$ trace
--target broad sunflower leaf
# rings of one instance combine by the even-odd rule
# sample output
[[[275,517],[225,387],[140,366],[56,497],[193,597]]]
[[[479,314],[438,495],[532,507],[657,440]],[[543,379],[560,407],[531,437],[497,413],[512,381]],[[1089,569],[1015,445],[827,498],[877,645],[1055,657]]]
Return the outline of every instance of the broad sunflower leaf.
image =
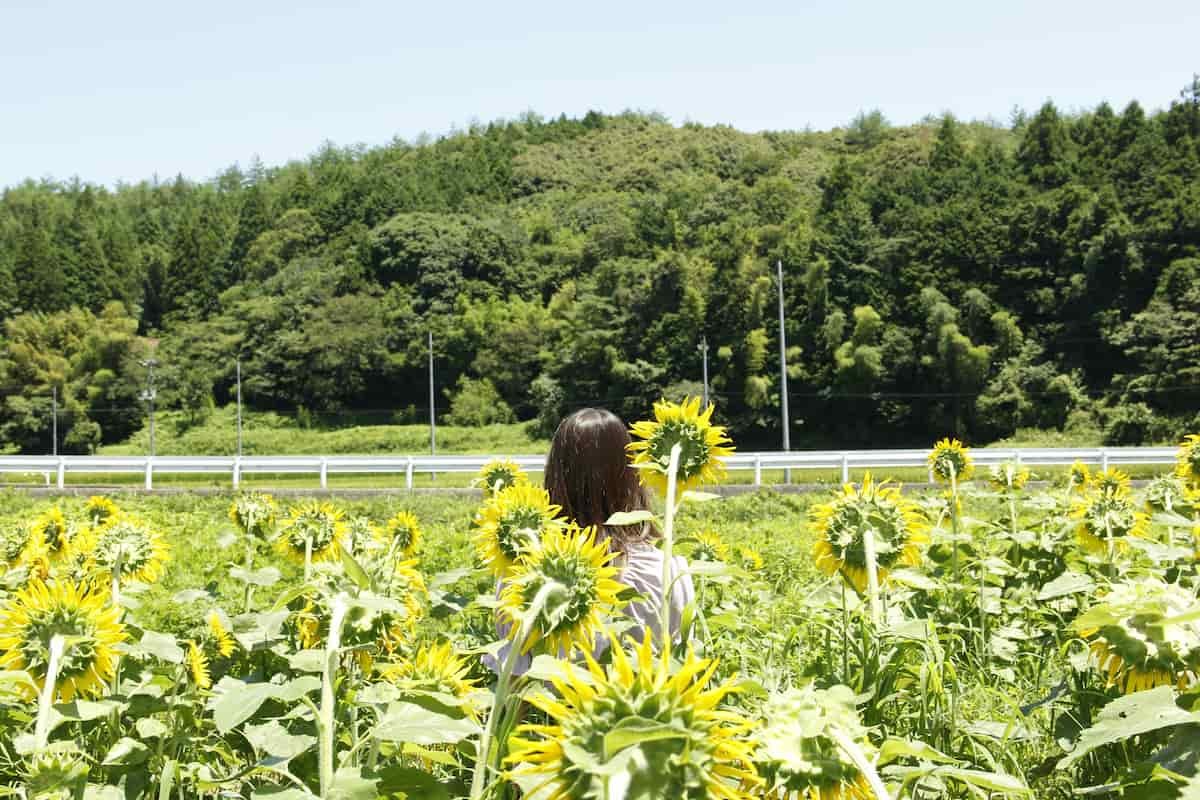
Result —
[[[403,793],[406,797],[419,798],[426,800],[449,800],[450,796],[448,788],[436,778],[425,771],[400,765],[392,765],[379,772],[379,782],[376,790],[380,795],[387,796]],[[438,751],[424,750],[423,754],[433,754],[446,755]]]
[[[144,743],[128,737],[123,737],[112,746],[104,757],[101,765],[108,766],[134,766],[145,762],[149,756],[149,750]]]
[[[452,744],[479,733],[480,726],[468,718],[439,713],[412,702],[402,701],[390,705],[374,729],[373,736],[384,741],[407,742],[419,745]]]
[[[1095,589],[1095,582],[1090,576],[1072,571],[1066,571],[1061,575],[1042,586],[1036,599],[1040,601],[1044,601],[1079,593],[1089,593]]]
[[[257,751],[284,761],[288,761],[312,748],[317,742],[316,737],[309,735],[296,735],[291,733],[276,720],[257,725],[247,725],[243,732],[246,738]]]
[[[141,640],[129,646],[129,653],[134,656],[151,657],[168,663],[179,664],[184,661],[184,649],[178,645],[175,636],[148,630],[143,633]]]
[[[232,567],[229,572],[230,576],[238,580],[251,585],[265,587],[272,586],[280,580],[282,574],[278,568],[272,566],[268,566],[255,570],[248,570],[242,567]]]
[[[606,526],[617,527],[621,527],[634,525],[654,520],[654,514],[648,510],[639,510],[628,512],[619,512],[612,515],[605,523]]]
[[[225,733],[253,716],[268,699],[276,699],[282,702],[294,702],[303,696],[321,687],[321,680],[313,676],[303,676],[283,684],[261,683],[248,683],[226,675],[213,687],[214,695],[209,702],[209,707],[213,712],[214,720],[219,732]]]
[[[924,742],[906,739],[888,738],[878,752],[877,764],[885,765],[901,758],[914,758],[926,761],[945,764],[953,764],[958,763],[957,759],[946,755]]]
[[[1089,753],[1102,746],[1125,740],[1137,735],[1181,724],[1200,723],[1200,713],[1185,711],[1177,706],[1174,699],[1175,693],[1172,687],[1160,686],[1155,688],[1125,695],[1111,702],[1102,709],[1093,725],[1082,732],[1073,750],[1057,763],[1058,770],[1067,769]]]

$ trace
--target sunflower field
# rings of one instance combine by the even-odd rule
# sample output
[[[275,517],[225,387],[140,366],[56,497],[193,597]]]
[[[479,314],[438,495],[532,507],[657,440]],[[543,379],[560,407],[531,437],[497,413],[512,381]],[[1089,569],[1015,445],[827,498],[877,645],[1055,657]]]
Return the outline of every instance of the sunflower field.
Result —
[[[494,461],[478,478],[481,498],[421,495],[352,501],[245,493],[223,498],[121,495],[42,500],[11,492],[0,496],[0,794],[23,798],[172,798],[594,800],[868,800],[872,798],[1200,798],[1200,435],[1181,443],[1177,469],[1134,487],[1124,474],[1078,466],[1053,481],[1011,463],[978,475],[967,446],[945,439],[930,449],[936,488],[911,491],[871,474],[833,493],[718,496],[705,490],[723,478],[719,457],[734,447],[697,402],[656,405],[654,419],[635,424],[631,460],[660,498],[655,511],[619,513],[611,525],[656,524],[664,556],[685,556],[696,596],[678,625],[636,626],[623,612],[630,603],[646,603],[670,620],[666,598],[643,597],[621,583],[621,557],[596,530],[576,526],[512,462]]]

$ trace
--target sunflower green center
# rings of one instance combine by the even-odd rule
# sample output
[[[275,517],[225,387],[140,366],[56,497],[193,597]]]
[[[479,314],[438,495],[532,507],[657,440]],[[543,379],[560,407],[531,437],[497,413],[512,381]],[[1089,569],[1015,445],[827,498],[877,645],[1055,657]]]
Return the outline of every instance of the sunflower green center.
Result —
[[[563,766],[560,774],[567,797],[577,800],[604,796],[604,780],[591,765],[623,758],[629,759],[630,786],[636,788],[631,798],[671,798],[681,800],[705,800],[710,796],[707,778],[712,777],[714,740],[710,734],[711,724],[701,719],[671,691],[647,691],[636,685],[631,690],[611,685],[578,713],[562,721]],[[613,749],[611,734],[633,722],[642,727],[659,727],[664,734],[660,737],[633,737],[636,744]]]
[[[290,546],[298,552],[304,552],[307,542],[311,541],[312,552],[322,551],[333,542],[335,531],[335,521],[323,514],[301,514],[288,529],[288,538]]]
[[[11,562],[20,556],[28,541],[28,533],[20,524],[10,524],[0,527],[0,556],[7,562]]]
[[[515,483],[515,477],[510,469],[502,467],[496,467],[487,471],[484,477],[485,486],[488,491],[494,491],[498,482],[501,489],[511,486]]]
[[[828,522],[828,539],[842,561],[851,566],[866,567],[864,531],[869,528],[873,531],[877,566],[889,568],[899,561],[909,537],[907,524],[901,509],[893,504],[876,500],[859,499],[846,502],[839,502],[834,508]]]
[[[56,553],[62,550],[67,544],[67,530],[65,525],[57,521],[52,520],[47,522],[43,529],[43,537],[46,545],[51,551]]]
[[[540,509],[530,506],[512,508],[500,518],[496,532],[497,545],[503,555],[512,562],[529,550],[529,532],[540,533],[544,523],[544,516]]]
[[[402,550],[406,550],[411,547],[414,538],[412,528],[406,524],[398,524],[393,528],[392,535],[398,547]]]
[[[961,451],[956,449],[947,449],[936,452],[933,464],[933,471],[944,480],[950,480],[952,474],[958,477],[962,476],[967,467],[966,455]]]
[[[117,525],[107,529],[96,544],[93,555],[97,563],[108,571],[115,571],[119,567],[123,573],[134,573],[145,567],[153,559],[154,551],[149,532],[133,526]]]
[[[60,663],[59,671],[60,677],[71,678],[84,674],[93,666],[97,650],[94,638],[95,629],[90,619],[77,609],[60,607],[29,611],[29,621],[25,628],[20,647],[27,670],[43,676],[48,668],[50,642],[56,634],[65,637],[79,637],[65,647]]]
[[[558,583],[565,591],[565,596],[543,610],[539,616],[538,627],[547,634],[571,629],[587,618],[593,610],[598,599],[596,568],[593,564],[573,554],[548,553],[543,556],[538,565],[538,569],[531,571],[523,589],[523,597],[526,603],[531,602],[545,584],[552,581]]]
[[[1094,535],[1101,537],[1111,536],[1118,538],[1128,535],[1136,525],[1136,509],[1127,499],[1110,494],[1103,494],[1095,499],[1087,510],[1086,523]]]
[[[681,447],[678,476],[683,481],[699,475],[710,458],[710,447],[705,436],[705,432],[696,425],[685,421],[672,420],[660,424],[648,444],[648,451],[652,459],[665,469],[669,467],[671,450],[677,442]]]

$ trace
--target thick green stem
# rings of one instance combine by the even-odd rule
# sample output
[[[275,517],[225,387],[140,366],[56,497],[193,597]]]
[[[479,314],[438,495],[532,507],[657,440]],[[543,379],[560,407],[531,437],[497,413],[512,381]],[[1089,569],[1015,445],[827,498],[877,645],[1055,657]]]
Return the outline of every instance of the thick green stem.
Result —
[[[311,535],[306,535],[305,544],[304,577],[305,582],[309,581],[311,577],[312,555],[312,539]]]
[[[535,622],[542,612],[551,593],[563,588],[555,582],[547,582],[538,592],[529,608],[523,617],[517,636],[512,642],[502,665],[487,723],[480,740],[469,800],[481,800],[486,786],[487,774],[492,768],[490,752],[498,721],[508,696],[513,671]]]
[[[882,611],[880,599],[880,588],[877,556],[875,546],[874,530],[867,526],[863,532],[863,539],[866,563],[868,596],[872,621],[873,625],[878,628],[882,622]]]
[[[957,585],[959,577],[959,559],[958,555],[959,545],[959,506],[957,476],[954,464],[950,461],[949,465],[951,489],[951,505],[952,543],[952,568],[954,581]]]
[[[673,591],[673,535],[676,506],[677,476],[682,447],[677,442],[671,449],[668,467],[663,549],[662,596],[660,614],[660,629],[663,651],[670,651],[672,640],[670,625],[671,602]]]
[[[320,718],[318,726],[319,744],[319,771],[321,798],[330,797],[335,772],[334,755],[336,736],[336,707],[335,682],[340,654],[340,642],[343,623],[349,607],[344,596],[338,596],[333,600],[322,680]]]
[[[866,780],[877,800],[891,800],[890,795],[887,790],[873,764],[859,745],[841,731],[832,727],[828,729],[829,735],[852,762]]]
[[[35,727],[34,749],[37,753],[46,747],[50,731],[50,712],[52,708],[58,674],[61,660],[65,647],[65,639],[60,634],[54,634],[49,644],[49,654],[44,685],[39,698],[38,711]]]

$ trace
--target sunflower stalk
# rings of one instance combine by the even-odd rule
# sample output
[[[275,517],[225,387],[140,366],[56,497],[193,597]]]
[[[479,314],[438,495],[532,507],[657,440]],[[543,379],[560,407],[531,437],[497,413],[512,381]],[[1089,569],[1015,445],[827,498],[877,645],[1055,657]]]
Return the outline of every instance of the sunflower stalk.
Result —
[[[953,462],[949,460],[948,467],[950,475],[951,493],[951,506],[952,550],[952,571],[955,583],[959,581],[959,558],[958,554],[959,544],[959,527],[958,508],[959,504],[958,493],[957,471]]]
[[[669,652],[672,640],[670,625],[671,599],[673,586],[672,580],[674,524],[676,512],[676,493],[679,465],[682,452],[682,445],[676,442],[671,449],[668,467],[663,549],[662,596],[660,612],[660,630],[663,641],[663,652]]]
[[[870,610],[873,625],[877,627],[882,624],[882,610],[880,596],[880,586],[874,530],[868,524],[863,531],[863,539],[867,576],[867,587]]]
[[[829,727],[826,731],[860,772],[866,780],[877,800],[892,800],[889,793],[874,765],[863,750],[861,746],[836,727]]]
[[[311,577],[312,555],[313,544],[311,534],[306,534],[305,541],[304,568],[304,578],[305,582],[309,581]]]
[[[58,675],[66,644],[64,637],[60,634],[55,634],[50,641],[46,675],[43,687],[39,698],[37,719],[35,725],[34,747],[35,752],[39,752],[47,746],[50,732],[50,713],[53,705]]]
[[[319,746],[319,774],[321,798],[330,797],[335,771],[334,759],[335,739],[336,705],[335,686],[341,641],[342,627],[349,608],[346,597],[341,594],[333,600],[322,678],[321,703],[318,724]],[[312,551],[310,538],[306,551]]]
[[[492,770],[490,751],[498,722],[508,695],[514,668],[537,619],[544,609],[552,593],[564,591],[562,585],[548,580],[539,590],[523,617],[517,636],[512,642],[504,660],[498,679],[488,720],[480,740],[469,800],[480,800],[484,795],[488,772]]]

